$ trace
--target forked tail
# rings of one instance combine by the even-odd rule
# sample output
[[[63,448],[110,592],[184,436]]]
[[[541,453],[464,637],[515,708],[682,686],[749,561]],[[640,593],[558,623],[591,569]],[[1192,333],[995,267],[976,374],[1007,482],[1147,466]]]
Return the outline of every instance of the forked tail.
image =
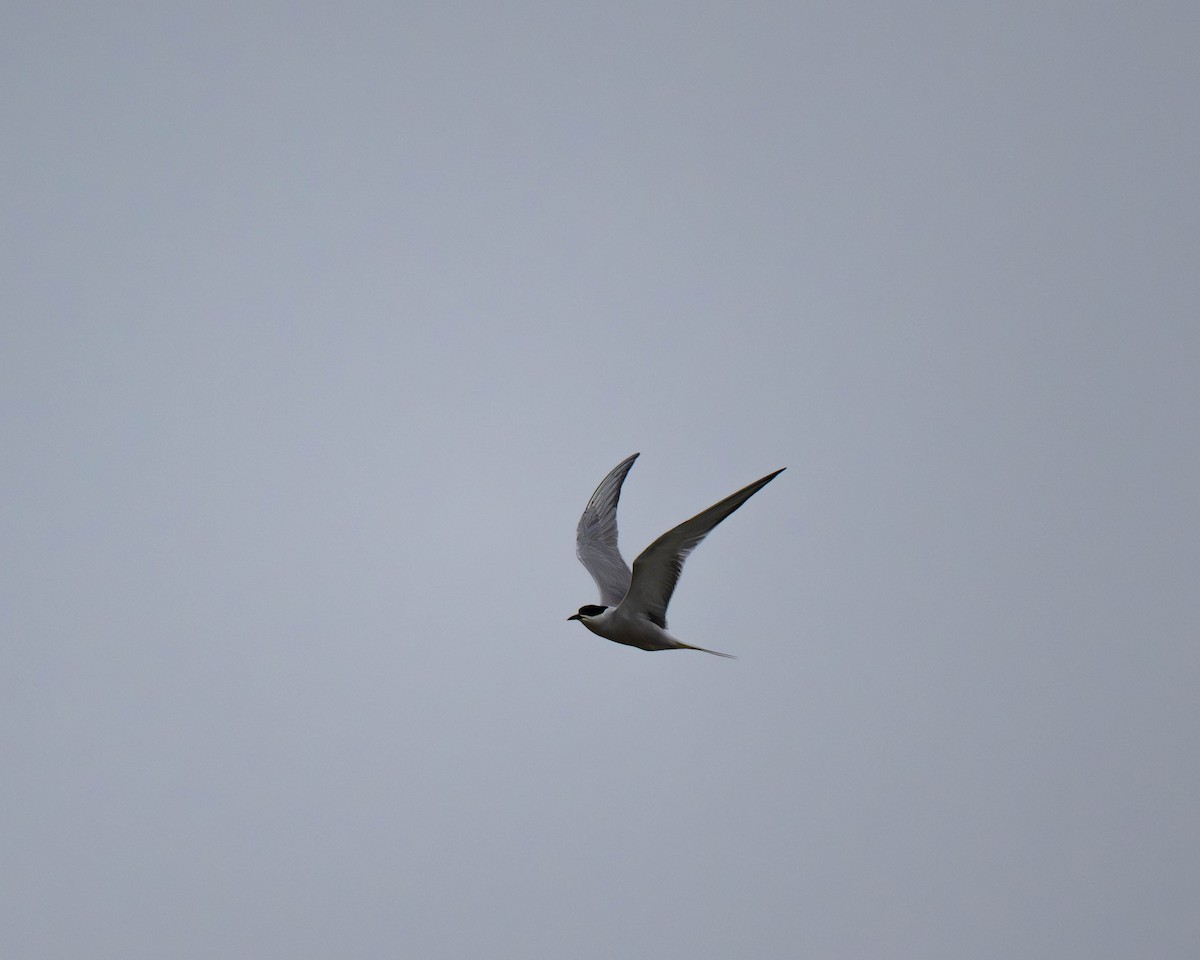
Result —
[[[739,659],[734,655],[720,652],[680,642],[680,647],[707,653],[721,657],[733,659]]]

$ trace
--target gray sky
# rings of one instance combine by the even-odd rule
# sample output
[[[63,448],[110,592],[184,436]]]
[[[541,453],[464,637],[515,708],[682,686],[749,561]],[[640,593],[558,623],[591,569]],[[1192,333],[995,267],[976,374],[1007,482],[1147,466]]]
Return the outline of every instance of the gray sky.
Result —
[[[0,954],[42,958],[896,958],[1188,958],[1200,953],[1197,711],[1200,446],[1198,27],[1195,3],[246,3],[12,3],[0,14],[4,329],[0,332],[3,788]],[[641,450],[622,500],[622,544],[631,558],[657,534],[773,468],[789,467],[692,555],[670,611],[674,634],[741,659],[624,649],[564,620],[595,591],[573,554],[574,523],[593,487],[622,456]]]

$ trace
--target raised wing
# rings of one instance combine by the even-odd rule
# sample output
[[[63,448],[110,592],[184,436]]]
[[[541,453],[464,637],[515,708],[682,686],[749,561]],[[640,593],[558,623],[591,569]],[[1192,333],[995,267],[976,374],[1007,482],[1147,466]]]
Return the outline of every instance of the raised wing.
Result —
[[[614,608],[622,601],[630,587],[631,571],[618,550],[617,508],[622,485],[628,472],[640,453],[635,453],[618,464],[597,487],[587,504],[577,526],[577,557],[592,576],[599,588],[601,604]]]
[[[638,556],[633,565],[631,584],[624,602],[624,609],[644,615],[663,629],[667,627],[666,610],[687,556],[713,529],[780,473],[782,468],[745,487],[660,536]]]

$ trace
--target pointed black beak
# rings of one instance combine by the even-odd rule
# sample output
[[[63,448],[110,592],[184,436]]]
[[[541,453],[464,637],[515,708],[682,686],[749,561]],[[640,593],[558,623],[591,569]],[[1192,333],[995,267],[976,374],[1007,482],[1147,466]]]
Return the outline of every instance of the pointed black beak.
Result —
[[[578,620],[582,619],[578,613],[567,618],[567,621]]]

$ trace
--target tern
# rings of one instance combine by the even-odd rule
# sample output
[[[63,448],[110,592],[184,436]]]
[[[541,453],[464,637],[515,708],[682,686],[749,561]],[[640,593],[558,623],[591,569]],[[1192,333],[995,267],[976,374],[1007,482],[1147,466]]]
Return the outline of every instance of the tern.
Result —
[[[596,583],[600,593],[600,604],[585,605],[567,619],[580,621],[591,632],[609,640],[649,651],[677,649],[697,650],[724,657],[735,657],[682,642],[667,632],[666,610],[687,557],[714,528],[784,470],[778,470],[741,489],[660,536],[637,557],[631,571],[619,551],[617,541],[617,508],[622,485],[639,453],[634,453],[616,466],[598,486],[585,507],[577,527],[575,552]]]

